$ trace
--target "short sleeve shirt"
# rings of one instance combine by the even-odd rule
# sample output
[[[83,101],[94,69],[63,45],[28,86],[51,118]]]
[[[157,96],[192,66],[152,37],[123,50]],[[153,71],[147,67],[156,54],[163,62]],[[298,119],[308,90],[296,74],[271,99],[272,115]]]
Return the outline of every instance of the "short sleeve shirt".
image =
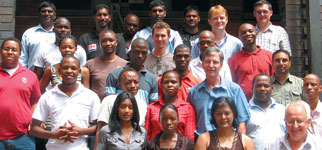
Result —
[[[144,64],[145,65],[147,70],[148,70],[152,73],[157,77],[161,76],[163,73],[169,70],[173,70],[175,68],[175,64],[173,60],[173,54],[172,54],[168,52],[166,55],[159,57],[156,56],[151,53],[149,54],[148,55]]]

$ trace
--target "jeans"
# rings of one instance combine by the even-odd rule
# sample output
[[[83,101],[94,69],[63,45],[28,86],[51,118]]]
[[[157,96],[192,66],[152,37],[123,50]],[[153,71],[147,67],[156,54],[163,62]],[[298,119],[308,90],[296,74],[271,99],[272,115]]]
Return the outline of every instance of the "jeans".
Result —
[[[35,150],[35,147],[34,138],[27,134],[23,134],[23,135],[17,137],[13,139],[7,140],[0,140],[0,150]]]

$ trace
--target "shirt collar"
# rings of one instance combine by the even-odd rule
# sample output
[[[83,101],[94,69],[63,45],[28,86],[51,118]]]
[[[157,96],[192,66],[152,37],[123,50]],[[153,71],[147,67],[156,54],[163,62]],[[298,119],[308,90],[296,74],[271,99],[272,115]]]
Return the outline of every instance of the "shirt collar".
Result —
[[[147,70],[145,65],[143,65],[143,69],[140,71],[139,72],[139,73],[146,74]],[[130,65],[130,62],[127,62],[126,67],[131,67],[132,68]],[[124,66],[124,68],[125,68],[125,67]],[[133,68],[133,69],[134,69],[135,68]]]
[[[49,32],[53,32],[54,25],[53,27],[52,25],[52,27],[49,31],[45,30],[39,23],[38,27],[37,25],[35,30],[38,31]]]
[[[178,108],[181,104],[183,104],[184,101],[179,98],[177,98],[177,100],[175,104],[173,105]],[[162,106],[166,104],[163,102],[163,97],[161,96],[158,100],[153,103],[158,104]]]
[[[319,101],[321,100],[319,100],[317,105],[314,111],[312,111],[311,115],[314,116],[320,116],[321,112],[320,112],[322,109],[322,103]]]
[[[291,73],[288,73],[287,79],[284,81],[287,82],[293,83],[294,82],[294,78],[289,74]],[[277,81],[277,77],[276,79],[275,74],[271,76],[272,81],[273,83],[278,82],[280,83],[278,79]]]
[[[19,73],[19,72],[27,70],[27,68],[23,67],[19,61],[18,63],[19,67],[18,68],[12,76],[15,74]],[[2,71],[7,72],[3,69],[5,68],[2,68],[2,62],[0,62],[0,71]]]
[[[263,32],[273,32],[272,28],[272,24],[271,21],[269,27]],[[256,23],[256,30],[257,32],[261,32],[261,31]]]
[[[315,144],[311,142],[314,141],[313,137],[314,137],[308,130],[307,132],[307,136],[305,141],[301,146],[299,149],[311,149],[313,144]],[[282,148],[283,147],[289,150],[291,150],[291,148],[289,144],[289,142],[287,138],[289,136],[288,133],[281,139],[280,143],[280,147],[278,148]]]
[[[253,96],[249,102],[250,107],[258,107],[262,109],[261,106],[260,106],[256,104],[255,104]],[[267,107],[269,108],[274,108],[276,104],[275,100],[271,97],[272,98],[270,98],[272,103]]]
[[[225,84],[227,84],[225,80],[220,76],[220,82],[219,86],[214,87],[217,88],[222,88],[226,90],[227,90],[227,85]],[[206,84],[206,79],[200,83],[201,87],[200,85],[200,89],[204,88],[204,89],[208,88],[210,90],[208,87],[207,82]]]
[[[61,95],[63,95],[67,97],[74,97],[74,96],[79,94],[83,92],[85,88],[83,85],[77,82],[76,84],[78,84],[78,88],[77,89],[71,96],[67,96],[65,92],[61,91],[58,87],[58,86],[57,84],[54,88],[57,93]],[[60,84],[62,84],[61,82]]]
[[[258,44],[256,47],[257,47],[257,51],[253,52],[249,52],[247,51],[243,48],[241,52],[241,54],[245,56],[257,55],[261,52],[261,48]]]
[[[225,36],[222,43],[217,45],[215,46],[220,49],[224,46],[226,42],[228,37],[228,33],[226,32]]]

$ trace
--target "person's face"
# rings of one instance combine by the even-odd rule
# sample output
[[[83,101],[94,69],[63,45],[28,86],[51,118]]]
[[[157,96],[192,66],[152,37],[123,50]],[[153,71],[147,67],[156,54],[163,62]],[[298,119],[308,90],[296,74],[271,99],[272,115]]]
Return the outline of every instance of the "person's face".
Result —
[[[64,39],[62,42],[61,40],[60,48],[59,46],[61,54],[63,57],[67,55],[74,55],[75,51],[76,53],[77,48],[75,43],[74,40],[70,39],[71,38],[68,38]]]
[[[120,103],[120,104],[118,108],[118,114],[121,121],[122,122],[127,122],[131,121],[131,120],[133,116],[133,105],[130,99],[126,99],[124,100]]]
[[[273,59],[273,63],[272,65],[274,69],[276,74],[288,74],[289,72],[289,70],[291,66],[291,61],[288,55],[282,52],[275,54]]]
[[[239,36],[243,44],[244,45],[248,45],[255,44],[256,42],[256,31],[255,27],[250,24],[244,24],[240,26],[239,31]]]
[[[205,35],[200,35],[198,45],[199,48],[201,53],[203,53],[206,49],[210,47],[214,47],[216,45],[214,41],[215,40],[214,36],[212,36],[208,34],[203,34]]]
[[[99,8],[95,15],[95,19],[96,27],[103,29],[107,27],[111,19],[109,13],[108,14],[108,9],[104,8],[100,9]]]
[[[161,83],[162,93],[163,91],[164,95],[171,96],[177,96],[177,94],[181,87],[180,88],[179,78],[177,74],[172,72],[170,72],[163,76],[163,82]]]
[[[16,67],[18,63],[18,60],[21,54],[19,43],[18,43],[15,41],[9,40],[4,43],[2,48],[1,50],[1,54],[2,64],[3,68],[7,69],[11,69]]]
[[[187,11],[184,18],[184,22],[186,26],[192,28],[197,27],[199,22],[200,22],[200,17],[197,11],[195,10],[190,10],[192,11]]]
[[[299,141],[305,139],[307,134],[307,130],[311,123],[311,120],[306,118],[306,112],[304,107],[300,105],[296,105],[298,106],[293,106],[289,107],[286,113],[285,120],[286,125],[288,132],[290,140],[291,139],[294,141]]]
[[[254,11],[254,16],[256,19],[258,24],[259,23],[269,23],[270,21],[271,15],[272,17],[273,12],[271,9],[270,11],[268,5],[264,4],[265,5],[257,6]]]
[[[135,62],[133,63],[138,66],[142,66],[144,63],[147,57],[148,51],[149,48],[147,44],[143,42],[136,42],[135,44],[134,42],[131,48],[130,54],[131,60],[131,62]]]
[[[125,22],[125,32],[129,35],[134,36],[135,34],[139,29],[139,20],[138,18],[134,16],[129,16],[131,17],[126,17]]]
[[[64,19],[62,19],[54,25],[54,29],[53,29],[55,33],[55,35],[59,37],[60,38],[67,36],[65,35],[70,35],[71,33],[71,26],[70,22]]]
[[[320,83],[320,79],[315,75],[310,74],[306,76],[305,75],[303,86],[303,90],[305,98],[305,99],[309,104],[311,103],[310,100],[319,100],[319,95],[322,90],[321,84]]]
[[[42,7],[40,10],[39,15],[40,23],[46,25],[52,25],[54,21],[56,18],[56,13],[52,7]]]
[[[118,42],[114,33],[109,32],[105,33],[107,32],[100,34],[100,42],[101,48],[104,54],[109,55],[115,52],[115,48],[116,48]]]
[[[136,95],[139,89],[139,76],[136,72],[132,71],[125,71],[127,72],[123,73],[121,77],[119,83],[120,81],[119,85],[123,92],[128,92],[132,94],[132,95]]]
[[[177,47],[176,54],[174,54],[173,59],[175,63],[177,71],[178,70],[183,70],[181,71],[188,70],[189,64],[192,58],[190,53],[190,49],[187,47],[183,48],[178,48]]]
[[[69,57],[70,58],[66,58],[61,62],[59,70],[62,78],[63,83],[68,84],[72,84],[76,83],[77,79],[78,74],[79,76],[80,70],[80,65],[78,61],[76,59]]]
[[[170,36],[167,31],[167,29],[163,28],[155,28],[152,37],[155,43],[155,47],[163,48],[166,47],[167,42],[170,38]]]
[[[255,80],[254,86],[253,89],[254,89],[254,93],[255,101],[259,103],[265,103],[269,101],[272,94],[273,88],[273,87],[270,81],[270,77],[266,76],[258,76]]]
[[[222,66],[222,63],[221,63],[219,54],[215,54],[217,55],[213,55],[205,56],[203,60],[202,61],[202,66],[206,74],[206,76],[210,75],[211,76],[215,76],[219,75],[219,72]]]
[[[224,14],[226,13],[213,13],[215,14],[211,14],[211,16],[208,20],[208,22],[212,29],[223,30],[225,30],[226,26],[228,22],[228,17]]]
[[[166,16],[166,10],[161,6],[156,6],[152,8],[150,14],[150,15],[152,22],[156,23],[157,22],[162,22],[163,20]]]
[[[228,106],[223,106],[219,108],[214,112],[214,118],[218,126],[218,128],[232,128],[232,124],[234,119],[234,115],[230,107]]]
[[[175,132],[178,124],[178,120],[179,120],[177,112],[174,110],[169,108],[165,108],[165,110],[164,108],[160,114],[160,120],[162,128],[165,133],[171,133]]]

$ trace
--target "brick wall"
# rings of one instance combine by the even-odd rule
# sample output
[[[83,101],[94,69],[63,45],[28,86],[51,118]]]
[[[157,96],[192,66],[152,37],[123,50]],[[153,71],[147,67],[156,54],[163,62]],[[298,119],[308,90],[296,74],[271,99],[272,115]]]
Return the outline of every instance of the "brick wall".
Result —
[[[15,13],[14,15],[15,9],[15,0],[0,0],[0,44],[4,38],[10,37],[14,36],[15,28]]]

